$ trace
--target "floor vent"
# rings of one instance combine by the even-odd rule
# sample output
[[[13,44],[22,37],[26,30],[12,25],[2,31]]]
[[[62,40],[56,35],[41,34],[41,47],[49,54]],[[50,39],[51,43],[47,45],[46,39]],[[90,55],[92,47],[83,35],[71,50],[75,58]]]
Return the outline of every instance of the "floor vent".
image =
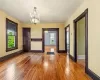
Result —
[[[48,55],[54,55],[54,52],[47,52]]]

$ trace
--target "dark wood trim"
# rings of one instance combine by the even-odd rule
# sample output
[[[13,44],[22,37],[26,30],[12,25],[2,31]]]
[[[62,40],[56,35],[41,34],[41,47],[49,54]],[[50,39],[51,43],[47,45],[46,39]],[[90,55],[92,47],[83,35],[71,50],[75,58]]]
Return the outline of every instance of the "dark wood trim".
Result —
[[[89,69],[88,69],[86,73],[94,80],[100,80],[100,77],[93,72]]]
[[[56,43],[57,42],[56,48],[57,46],[57,52],[59,52],[59,28],[42,28],[42,40],[43,38],[42,43],[42,49],[44,53],[45,49],[44,47],[45,47],[44,41],[45,43],[45,37],[44,33],[46,30],[51,31],[57,31],[56,41],[57,39]]]
[[[31,41],[42,41],[42,38],[31,38]]]
[[[59,50],[58,53],[66,53],[66,51],[64,50]]]
[[[0,62],[5,61],[9,59],[19,55],[23,53],[23,50],[21,50],[16,52],[15,52],[11,54],[4,56],[0,58]]]
[[[66,40],[67,42],[66,36],[67,36],[66,32],[67,26],[65,28],[65,50],[67,54],[67,43]]]
[[[44,48],[45,44],[44,41],[45,43],[44,34],[45,29],[42,28],[42,49],[43,53],[45,50],[45,46]]]
[[[75,60],[73,56],[70,54],[69,53],[69,57],[74,61]]]
[[[74,42],[75,40],[74,45],[74,56],[75,60],[73,61],[77,62],[77,22],[83,18],[84,16],[85,18],[85,63],[86,67],[85,65],[85,71],[87,71],[88,67],[88,10],[87,8],[84,12],[73,21],[74,23]]]
[[[92,71],[88,68],[88,10],[87,8],[84,12],[73,21],[74,23],[74,42],[75,40],[74,45],[74,61],[77,62],[77,22],[83,18],[84,16],[85,18],[85,72],[90,76],[92,76],[90,77],[94,79],[92,80],[100,80],[100,77],[97,75]]]
[[[6,19],[6,52],[11,51],[17,49],[18,49],[18,23],[15,22],[7,18]],[[15,47],[14,48],[10,48],[9,50],[8,46],[7,42],[8,44],[8,42],[7,30],[8,28],[8,22],[10,22],[16,25],[16,33],[17,33],[15,38],[16,44],[15,42]]]
[[[30,50],[30,52],[37,53],[43,53],[43,50]]]
[[[65,27],[65,50],[67,54],[67,42],[66,41],[67,41],[66,35],[67,36],[66,30],[69,27],[69,47],[70,47],[70,24]],[[70,51],[69,51],[70,52]],[[70,53],[69,54],[70,54]]]

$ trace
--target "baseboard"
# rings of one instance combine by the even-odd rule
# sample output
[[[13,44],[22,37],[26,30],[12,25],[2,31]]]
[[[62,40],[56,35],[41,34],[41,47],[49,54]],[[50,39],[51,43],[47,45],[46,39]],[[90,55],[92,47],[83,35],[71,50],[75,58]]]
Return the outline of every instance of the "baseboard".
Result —
[[[22,50],[15,52],[11,54],[1,57],[0,58],[0,62],[7,60],[13,57],[17,56],[22,53],[23,53],[23,50]]]
[[[100,77],[94,73],[94,72],[89,69],[87,69],[86,72],[93,80],[100,80]]]
[[[73,56],[69,54],[69,56],[74,62],[75,60]]]
[[[58,53],[66,53],[66,50],[59,50]]]
[[[76,58],[81,59],[85,59],[85,55],[78,55],[78,57]]]
[[[43,53],[45,51],[39,50],[30,50],[30,52],[37,53]]]

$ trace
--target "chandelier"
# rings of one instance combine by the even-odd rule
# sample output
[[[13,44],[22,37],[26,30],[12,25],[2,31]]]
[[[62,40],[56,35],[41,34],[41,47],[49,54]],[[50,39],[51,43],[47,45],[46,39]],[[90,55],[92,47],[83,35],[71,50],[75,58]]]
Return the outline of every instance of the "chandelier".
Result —
[[[31,23],[32,23],[36,24],[40,22],[40,18],[38,12],[37,13],[37,8],[35,6],[32,13],[30,13],[31,21],[30,19]]]

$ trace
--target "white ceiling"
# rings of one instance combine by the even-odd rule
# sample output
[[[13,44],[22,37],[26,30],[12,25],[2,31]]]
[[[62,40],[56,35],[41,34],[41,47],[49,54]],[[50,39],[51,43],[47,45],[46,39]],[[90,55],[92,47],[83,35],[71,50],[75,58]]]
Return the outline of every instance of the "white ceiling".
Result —
[[[16,18],[22,22],[27,23],[31,22],[30,21],[30,17],[29,13],[32,12],[33,8],[33,7],[37,7],[38,12],[40,16],[40,20],[42,23],[47,22],[45,23],[54,22],[65,22],[68,18],[80,5],[83,1],[84,0],[0,0],[0,9],[4,11],[11,16]]]

